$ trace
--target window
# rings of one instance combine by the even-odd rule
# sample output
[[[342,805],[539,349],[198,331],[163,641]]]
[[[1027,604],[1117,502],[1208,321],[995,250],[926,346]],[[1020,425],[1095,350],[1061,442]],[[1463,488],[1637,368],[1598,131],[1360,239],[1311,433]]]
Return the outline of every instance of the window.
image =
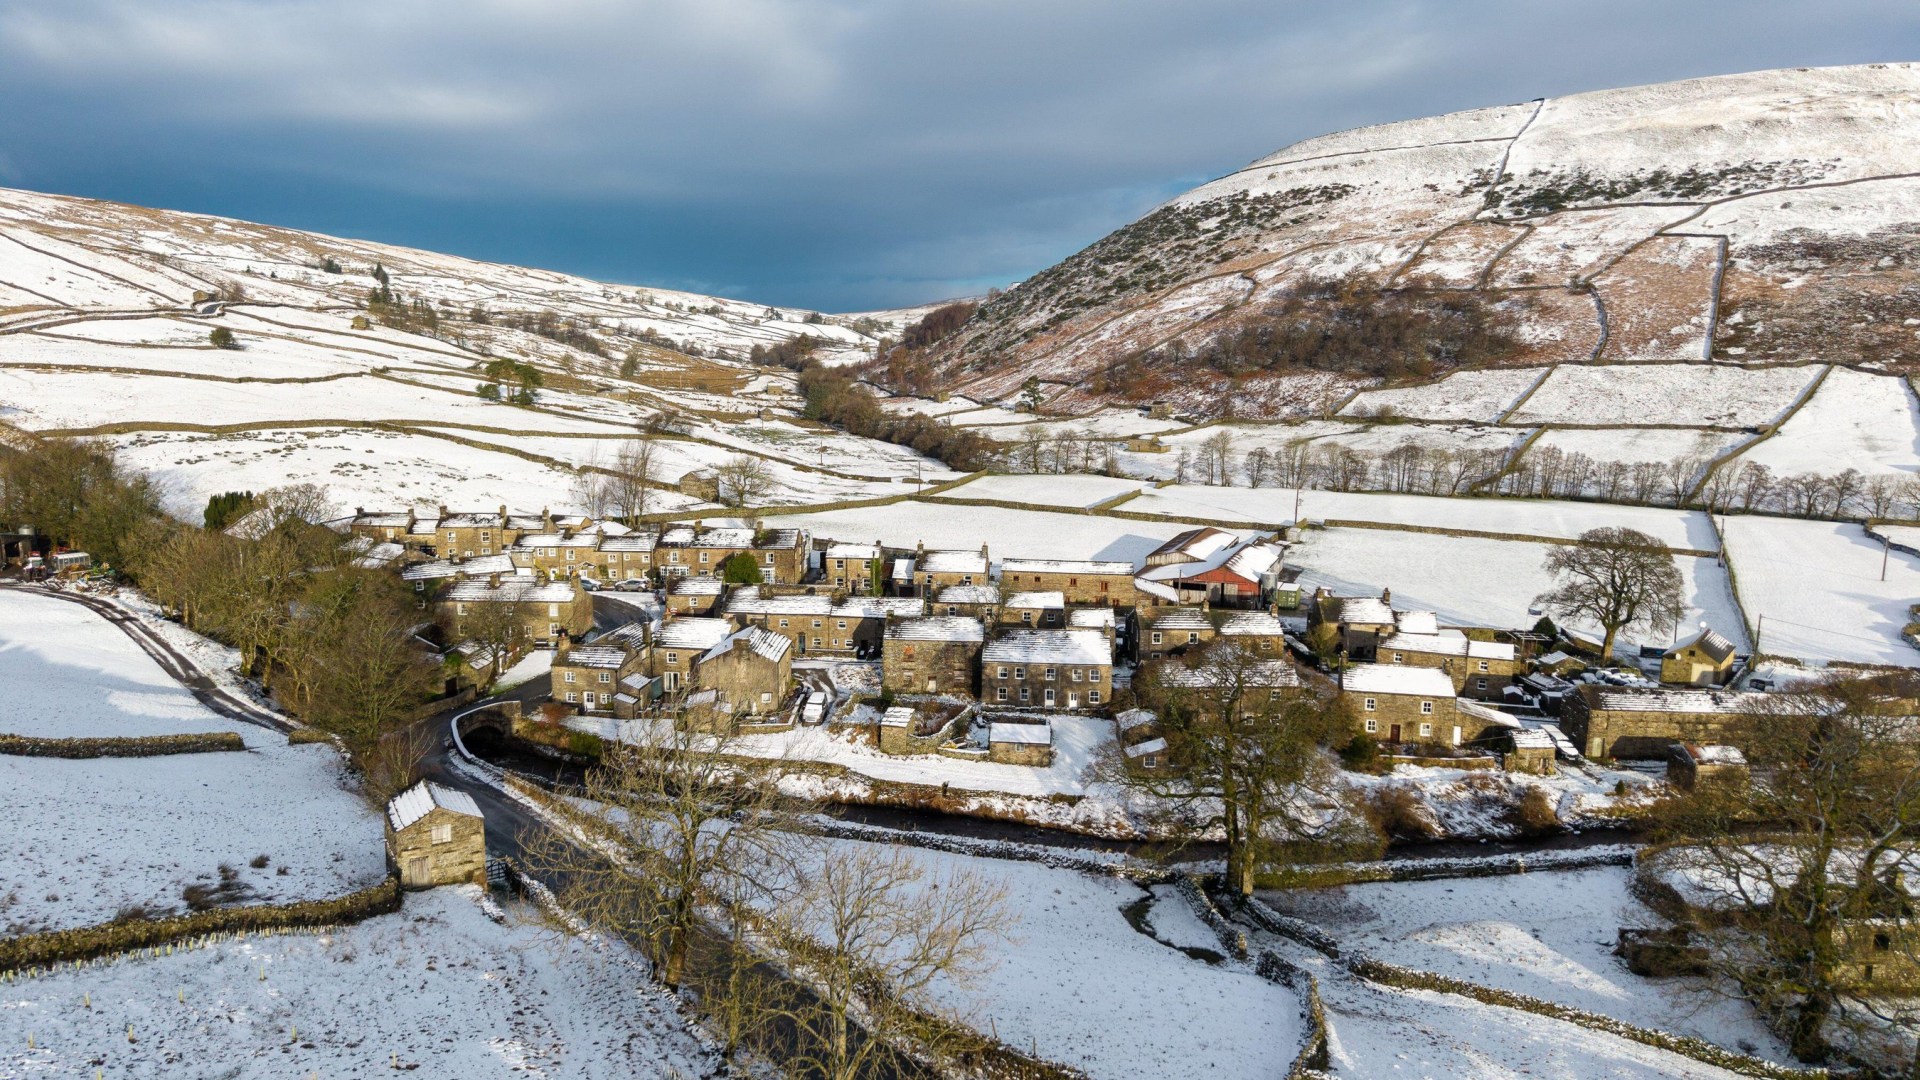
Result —
[[[1029,688],[1022,686],[1019,692],[1019,699],[1023,704],[1030,702],[1031,693]]]
[[[665,655],[665,661],[668,666],[677,665],[677,653],[673,652],[667,652]]]
[[[949,605],[947,609],[947,615],[951,617],[959,615],[957,605]]]
[[[848,624],[846,620],[843,619],[838,621],[837,628],[841,630],[845,630],[848,628]]]
[[[996,700],[1004,702],[1008,699],[1008,687],[1002,686],[997,688],[996,693]]]
[[[1026,677],[1026,670],[1023,666],[1014,668],[1014,678],[1017,680],[1024,680]]]
[[[1392,660],[1395,663],[1404,663],[1404,654],[1397,651],[1393,653]]]
[[[1421,737],[1429,737],[1432,733],[1432,723],[1422,723],[1419,725],[1420,731]]]
[[[1045,668],[1045,678],[1048,682],[1057,680],[1057,668],[1050,666]]]
[[[574,561],[576,553],[575,549],[569,548],[566,552],[566,561]]]
[[[1109,592],[1109,583],[1103,580],[1099,585],[1099,590],[1101,593],[1105,593]]]
[[[1874,952],[1886,952],[1891,950],[1891,939],[1890,934],[1882,932],[1874,934],[1873,945]]]
[[[1101,670],[1097,668],[1088,669],[1088,682],[1099,683],[1103,681],[1103,676]]]
[[[1152,644],[1158,645],[1163,643],[1163,634],[1159,631],[1152,632],[1150,640]]]
[[[1432,715],[1434,711],[1433,701],[1421,701],[1420,711],[1422,715]]]
[[[1099,690],[1091,690],[1088,696],[1089,704],[1094,705],[1100,704],[1101,696]]]
[[[1188,634],[1188,644],[1197,644],[1199,641],[1199,633],[1191,631]]]
[[[1023,610],[1021,614],[1021,619],[1023,623],[1031,623],[1033,620],[1033,612],[1030,610]]]
[[[1363,703],[1364,711],[1375,711],[1377,708],[1377,700],[1373,697],[1365,697]]]
[[[598,682],[609,685],[612,681],[612,673],[603,671],[598,674]]]
[[[781,618],[778,623],[779,628],[784,629],[789,628],[789,620],[785,618]]]
[[[1477,691],[1483,692],[1487,690],[1487,679],[1483,677],[1475,680]]]
[[[1371,718],[1364,720],[1364,730],[1369,733],[1374,733],[1378,731],[1378,720]]]
[[[997,667],[997,678],[1003,680],[1008,677],[1008,670],[1006,666],[1002,665]]]
[[[812,637],[812,647],[816,649],[820,648],[823,640],[817,635]]]
[[[569,670],[564,672],[563,681],[567,683],[572,683],[576,681],[576,672]]]
[[[570,703],[577,703],[577,693],[573,691],[567,691],[565,694],[566,701]]]
[[[1490,670],[1488,661],[1484,660],[1479,660],[1477,666],[1477,670],[1481,672],[1486,672]]]
[[[699,561],[702,565],[708,563],[709,559],[709,552],[703,549],[699,554]]]
[[[1151,769],[1157,767],[1159,760],[1158,755],[1149,754],[1142,757],[1142,768]]]
[[[1069,587],[1077,587],[1077,578],[1070,577],[1068,583]]]
[[[820,629],[822,626],[822,620],[817,618],[812,620],[812,629]]]
[[[771,692],[763,692],[760,695],[760,699],[763,704],[771,702],[773,696]]]
[[[1077,667],[1070,669],[1069,674],[1070,680],[1074,682],[1078,682],[1082,681],[1082,669]]]
[[[560,616],[559,606],[556,602],[555,604],[549,604],[549,617],[551,618]]]
[[[452,826],[448,824],[436,824],[431,827],[431,842],[436,845],[450,843],[452,839]]]

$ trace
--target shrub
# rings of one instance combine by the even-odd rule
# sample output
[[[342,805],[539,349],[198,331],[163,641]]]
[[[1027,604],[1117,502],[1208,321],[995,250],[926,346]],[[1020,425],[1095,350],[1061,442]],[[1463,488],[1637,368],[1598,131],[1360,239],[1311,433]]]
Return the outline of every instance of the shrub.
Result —
[[[1530,784],[1508,816],[1524,836],[1535,837],[1555,834],[1563,830],[1554,801],[1547,790],[1540,786]]]
[[[333,741],[332,736],[327,732],[317,728],[309,727],[301,727],[289,732],[287,736],[289,745],[300,745],[318,743],[329,743]]]
[[[215,348],[232,350],[240,347],[232,331],[225,327],[216,327],[209,333],[209,341]]]
[[[1362,772],[1375,772],[1379,770],[1380,756],[1378,741],[1372,736],[1362,732],[1354,736],[1339,752],[1344,767],[1351,771]]]
[[[258,854],[248,863],[252,868],[259,869],[265,869],[269,864],[269,856],[265,854]]]
[[[580,757],[599,760],[605,751],[602,738],[587,732],[573,731],[568,734],[568,749],[570,753]]]
[[[764,581],[758,561],[749,553],[741,552],[727,558],[721,565],[723,583],[729,585],[759,585]]]
[[[1441,829],[1429,809],[1414,791],[1405,786],[1394,785],[1378,788],[1365,808],[1370,822],[1382,834],[1394,839],[1405,840],[1432,840],[1441,837]]]

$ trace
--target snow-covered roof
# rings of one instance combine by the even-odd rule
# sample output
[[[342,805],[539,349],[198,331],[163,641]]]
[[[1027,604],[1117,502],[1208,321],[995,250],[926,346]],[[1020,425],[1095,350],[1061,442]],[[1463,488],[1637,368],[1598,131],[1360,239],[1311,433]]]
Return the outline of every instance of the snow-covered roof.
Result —
[[[402,512],[369,512],[356,515],[350,520],[353,526],[376,528],[409,528],[413,519],[410,513]]]
[[[1728,714],[1748,711],[1770,696],[1762,693],[1690,689],[1663,689],[1645,690],[1602,688],[1594,692],[1593,709],[1610,711],[1665,712],[1707,714]]]
[[[1162,737],[1155,737],[1124,748],[1124,755],[1130,759],[1138,758],[1146,755],[1164,753],[1168,747],[1166,739]]]
[[[922,616],[902,619],[889,623],[884,634],[889,639],[907,641],[979,642],[984,640],[985,634],[983,625],[975,619],[956,616]]]
[[[1563,650],[1555,650],[1538,658],[1538,663],[1544,666],[1552,667],[1577,659]]]
[[[422,780],[390,801],[387,808],[389,822],[395,831],[404,830],[437,808],[465,816],[482,817],[481,812],[471,795],[466,792]]]
[[[1440,632],[1436,613],[1429,611],[1403,611],[1395,613],[1396,628],[1400,633],[1412,635],[1434,635]]]
[[[1104,629],[1114,629],[1117,625],[1116,611],[1109,607],[1074,608],[1067,613],[1067,625],[1071,628]]]
[[[708,650],[733,633],[733,625],[724,619],[699,617],[681,617],[665,622],[655,633],[656,648]]]
[[[1742,751],[1736,747],[1724,745],[1706,745],[1687,743],[1675,744],[1697,765],[1743,766],[1748,763]]]
[[[515,577],[503,581],[496,587],[484,580],[461,580],[452,585],[442,596],[442,600],[464,602],[517,602],[548,603],[569,602],[575,599],[577,586],[570,582],[543,582],[530,578]]]
[[[1394,613],[1386,600],[1376,597],[1337,598],[1334,620],[1340,623],[1366,625],[1394,625]]]
[[[915,720],[915,710],[908,706],[892,706],[884,711],[879,722],[882,726],[895,727],[910,727]]]
[[[997,588],[990,585],[975,584],[973,585],[951,585],[941,589],[935,597],[935,603],[956,604],[995,604],[999,602],[999,593]]]
[[[976,550],[927,550],[919,553],[917,560],[917,570],[922,573],[986,575],[988,568],[988,556]]]
[[[647,628],[642,622],[630,621],[607,631],[595,640],[600,643],[615,643],[625,647],[641,647],[646,643]]]
[[[404,555],[405,549],[400,545],[391,541],[368,545],[353,560],[354,565],[362,568],[375,569],[389,565]]]
[[[481,556],[458,562],[447,560],[436,560],[418,563],[404,568],[400,574],[405,581],[426,580],[454,577],[486,577],[494,574],[511,575],[517,571],[509,555],[504,554]]]
[[[1116,715],[1115,719],[1118,732],[1122,733],[1157,722],[1157,715],[1150,710],[1137,708],[1124,711]]]
[[[1195,669],[1172,664],[1161,671],[1160,678],[1166,685],[1187,688],[1211,688],[1232,685],[1237,678],[1240,686],[1275,688],[1298,687],[1301,683],[1298,672],[1289,662],[1282,660],[1262,660],[1241,667],[1218,662],[1203,664]]]
[[[1284,633],[1285,626],[1278,617],[1268,612],[1250,612],[1242,611],[1227,615],[1219,628],[1219,633],[1224,636],[1279,636]]]
[[[606,536],[601,539],[599,550],[603,552],[650,552],[656,548],[657,537],[650,533],[634,533],[629,535]]]
[[[595,549],[601,542],[601,537],[589,534],[541,533],[528,533],[518,537],[513,546],[515,550],[526,550],[540,548],[562,548]]]
[[[1552,739],[1546,732],[1535,729],[1519,728],[1507,733],[1516,749],[1553,749],[1554,743]]]
[[[916,560],[910,557],[897,557],[892,562],[890,574],[893,581],[909,581],[916,571]]]
[[[988,663],[1037,663],[1102,665],[1111,664],[1112,647],[1105,635],[1097,631],[1081,629],[1014,629],[1004,631],[983,647],[982,660]]]
[[[1022,609],[1061,610],[1065,608],[1065,597],[1061,591],[1030,591],[1011,594],[1004,604],[1005,608]]]
[[[1144,577],[1135,577],[1134,582],[1135,589],[1138,593],[1158,599],[1171,602],[1180,599],[1177,591],[1171,587]]]
[[[924,601],[916,597],[850,597],[831,608],[830,614],[836,618],[907,618],[920,616],[925,610]]]
[[[1090,576],[1104,576],[1133,575],[1134,563],[1121,561],[1058,560],[1040,559],[1005,559],[1002,563],[1002,573],[1027,573],[1082,574]]]
[[[1247,579],[1256,581],[1273,570],[1282,560],[1282,549],[1261,541],[1244,546],[1225,561],[1224,568]]]
[[[826,616],[833,606],[830,596],[818,594],[806,594],[761,596],[755,587],[747,586],[735,590],[727,599],[726,610],[729,614],[809,615]]]
[[[1728,639],[1710,628],[1702,627],[1699,632],[1686,639],[1677,642],[1662,654],[1664,658],[1672,658],[1688,647],[1697,646],[1717,663],[1726,661],[1734,655],[1735,645]]]
[[[1250,540],[1217,548],[1202,557],[1193,560],[1149,567],[1142,571],[1140,576],[1157,581],[1172,582],[1201,577],[1223,568],[1247,581],[1257,581],[1280,562],[1283,551],[1282,547],[1260,540]]]
[[[1050,745],[1052,741],[1052,734],[1050,725],[1043,723],[994,722],[989,725],[989,742],[994,743],[1030,745]]]
[[[1235,535],[1207,525],[1180,533],[1163,544],[1148,555],[1149,561],[1157,557],[1181,554],[1190,560],[1204,559],[1218,551],[1231,546],[1237,541]]]
[[[678,596],[720,596],[724,590],[724,583],[716,578],[683,577],[676,580],[670,588],[670,594]]]
[[[627,661],[629,655],[627,650],[618,646],[587,645],[571,648],[554,660],[554,665],[608,669],[617,669]]]
[[[437,526],[442,529],[459,528],[499,528],[502,524],[502,517],[498,512],[454,513],[442,514]]]
[[[1166,609],[1151,613],[1146,620],[1151,629],[1163,631],[1212,631],[1214,627],[1207,613],[1197,608],[1179,607]]]
[[[1440,669],[1392,664],[1354,664],[1343,673],[1342,686],[1345,691],[1366,694],[1393,694],[1437,698],[1454,698],[1455,692],[1451,678]]]
[[[735,549],[749,549],[755,547],[755,529],[739,527],[720,527],[699,529],[684,525],[669,528],[663,531],[659,539],[660,546]],[[798,536],[794,530],[776,530],[791,536]],[[768,544],[767,546],[792,546],[790,545]]]
[[[1458,634],[1416,634],[1403,631],[1382,639],[1377,647],[1379,652],[1403,652],[1512,661],[1516,655],[1515,646],[1504,643],[1477,641]]]
[[[1456,702],[1456,709],[1460,714],[1473,717],[1489,724],[1516,729],[1521,726],[1518,720],[1511,715],[1470,699],[1458,698]]]
[[[749,627],[729,635],[714,645],[701,657],[702,661],[712,660],[737,648],[747,649],[770,661],[780,661],[792,647],[789,639],[759,627]]]
[[[826,547],[824,557],[831,559],[846,559],[866,561],[880,558],[881,551],[878,544],[841,543],[837,542]]]

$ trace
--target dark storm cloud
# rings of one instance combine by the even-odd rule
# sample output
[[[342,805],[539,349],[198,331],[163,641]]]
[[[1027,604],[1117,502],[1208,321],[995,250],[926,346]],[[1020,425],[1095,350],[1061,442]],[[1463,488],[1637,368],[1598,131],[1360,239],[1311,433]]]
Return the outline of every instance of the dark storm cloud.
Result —
[[[1539,0],[1316,4],[1199,0],[1171,3],[696,0],[630,3],[601,0],[74,0],[0,3],[0,183],[218,213],[586,273],[835,309],[887,306],[983,289],[1037,270],[1182,189],[1296,140],[1340,128],[1589,89],[1759,68],[1911,59],[1920,48],[1920,10],[1908,0],[1563,3]]]

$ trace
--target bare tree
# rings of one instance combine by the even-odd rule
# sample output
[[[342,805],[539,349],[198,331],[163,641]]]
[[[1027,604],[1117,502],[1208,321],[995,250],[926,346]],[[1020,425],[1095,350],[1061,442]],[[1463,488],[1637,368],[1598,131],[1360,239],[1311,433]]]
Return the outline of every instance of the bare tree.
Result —
[[[1249,452],[1244,460],[1243,466],[1248,486],[1252,488],[1259,488],[1268,484],[1272,469],[1269,450],[1263,446],[1257,446]]]
[[[1859,470],[1850,467],[1828,479],[1825,486],[1830,508],[1830,516],[1837,519],[1847,517],[1861,495],[1863,479]]]
[[[1220,639],[1191,656],[1193,667],[1171,659],[1142,676],[1138,693],[1156,711],[1173,767],[1163,774],[1120,771],[1115,777],[1157,796],[1181,816],[1180,826],[1194,834],[1223,831],[1227,844],[1227,881],[1241,895],[1252,894],[1260,867],[1273,861],[1282,842],[1311,834],[1311,827],[1298,815],[1304,807],[1303,793],[1326,786],[1328,766],[1320,748],[1345,736],[1351,726],[1338,697],[1323,697],[1301,686],[1288,661],[1264,657],[1236,639]]]
[[[993,947],[1007,937],[1006,887],[966,869],[931,870],[927,859],[904,849],[864,845],[839,845],[825,851],[797,899],[782,907],[778,921],[793,967],[811,993],[796,996],[787,1014],[798,1035],[790,1052],[779,1055],[786,1076],[857,1080],[897,1075],[896,1047],[939,1061],[954,1059],[985,1041],[959,1017],[934,1005],[928,991],[937,981],[965,985],[990,966]]]
[[[1616,637],[1623,628],[1643,627],[1654,633],[1668,633],[1683,613],[1682,596],[1684,581],[1673,554],[1651,536],[1628,528],[1604,527],[1583,532],[1576,544],[1555,546],[1548,553],[1543,566],[1558,582],[1552,590],[1537,597],[1534,602],[1562,619],[1583,619],[1601,625],[1605,635],[1601,650],[1602,662],[1611,662]]]
[[[1879,520],[1891,517],[1900,501],[1900,478],[1890,474],[1880,473],[1867,478],[1861,486],[1860,499],[1869,518]]]
[[[596,520],[604,518],[611,503],[612,478],[601,463],[600,447],[597,442],[591,446],[585,459],[575,470],[571,492],[575,504],[582,513]]]
[[[1744,463],[1738,474],[1736,485],[1741,511],[1748,512],[1765,505],[1771,497],[1775,482],[1772,470],[1766,465],[1750,461]]]
[[[587,773],[583,798],[568,802],[568,813],[589,843],[546,829],[524,838],[526,865],[534,877],[550,882],[564,907],[597,928],[642,941],[661,981],[676,987],[689,977],[688,959],[706,915],[735,907],[771,906],[795,880],[793,834],[779,829],[790,803],[779,793],[774,765],[727,753],[730,736],[681,730],[681,725],[663,721],[648,729],[639,742],[610,746],[601,764]],[[683,726],[725,727],[697,721]]]
[[[651,505],[654,490],[659,486],[656,463],[656,440],[649,434],[624,442],[616,453],[609,469],[607,498],[608,508],[629,526],[637,528]]]
[[[759,502],[773,489],[773,476],[767,463],[760,458],[745,453],[736,455],[714,469],[718,499],[724,506],[743,507]]]
[[[1920,961],[1920,924],[1908,882],[1920,866],[1920,771],[1913,768],[1912,686],[1843,677],[1790,692],[1755,698],[1730,738],[1743,748],[1751,770],[1751,783],[1697,783],[1692,792],[1665,805],[1660,818],[1662,838],[1675,844],[1653,866],[1706,884],[1711,901],[1690,905],[1669,894],[1666,912],[1702,939],[1704,962],[1769,1015],[1778,1017],[1793,1053],[1805,1062],[1827,1058],[1836,1029],[1871,1038],[1899,1020],[1886,1009],[1884,978],[1897,982]]]

